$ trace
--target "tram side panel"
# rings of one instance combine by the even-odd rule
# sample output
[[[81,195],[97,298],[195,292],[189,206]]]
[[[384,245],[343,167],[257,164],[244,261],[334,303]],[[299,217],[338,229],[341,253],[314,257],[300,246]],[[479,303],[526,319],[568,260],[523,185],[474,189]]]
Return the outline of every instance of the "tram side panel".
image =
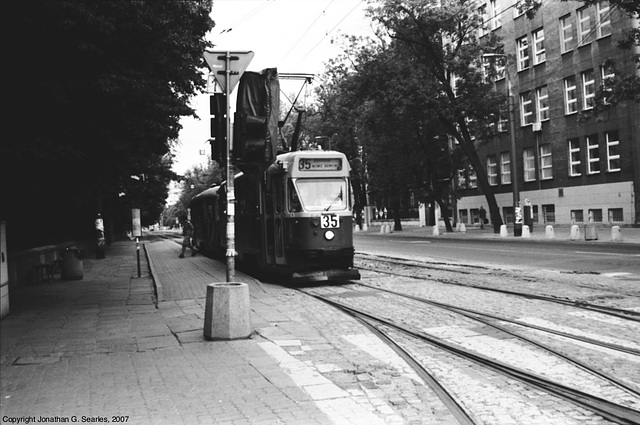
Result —
[[[236,205],[235,226],[236,233],[235,236],[236,250],[238,253],[238,259],[252,264],[261,265],[262,241],[262,221],[260,204],[261,194],[259,182],[255,179],[245,175],[235,180]]]

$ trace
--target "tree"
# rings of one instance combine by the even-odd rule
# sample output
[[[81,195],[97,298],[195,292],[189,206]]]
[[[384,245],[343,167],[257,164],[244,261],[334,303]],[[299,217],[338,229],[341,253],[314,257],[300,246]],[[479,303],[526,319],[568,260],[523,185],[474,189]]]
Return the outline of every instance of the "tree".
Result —
[[[501,50],[500,42],[494,35],[488,35],[479,40],[477,35],[482,25],[482,18],[474,9],[474,3],[461,0],[445,0],[441,2],[417,0],[382,0],[380,4],[369,9],[370,15],[386,29],[390,38],[402,44],[410,53],[415,67],[422,69],[430,82],[429,93],[430,110],[448,135],[455,139],[476,173],[479,186],[487,200],[495,232],[499,232],[502,221],[495,197],[476,149],[474,129],[478,130],[496,119],[496,106],[501,103],[502,97],[493,90],[493,85],[483,77],[482,56],[486,53],[495,53]]]
[[[430,83],[427,76],[401,43],[358,39],[350,37],[345,55],[329,63],[318,93],[320,101],[319,114],[322,118],[322,124],[332,132],[335,144],[342,152],[351,152],[353,169],[352,175],[356,204],[356,213],[366,202],[365,190],[369,193],[377,205],[389,207],[394,218],[394,229],[401,230],[400,214],[402,201],[407,198],[410,191],[418,195],[440,204],[444,213],[448,213],[451,173],[451,157],[443,130],[430,108]],[[448,229],[452,230],[448,220]]]
[[[162,214],[164,226],[170,226],[176,223],[176,219],[182,215],[186,215],[193,197],[205,190],[213,186],[221,184],[224,178],[222,170],[217,162],[211,161],[207,161],[206,165],[196,165],[186,171],[184,175],[178,177],[182,184],[182,189],[178,201],[174,204],[165,207]]]
[[[153,215],[166,196],[162,189],[148,190],[157,182],[159,188],[171,173],[171,149],[180,129],[180,117],[195,114],[188,102],[191,96],[205,88],[202,53],[209,46],[204,37],[214,24],[210,18],[211,0],[146,2],[73,0],[51,1],[9,2],[4,9],[5,16],[10,17],[3,26],[10,65],[5,68],[4,101],[10,106],[7,119],[12,129],[3,141],[0,156],[3,182],[13,182],[3,187],[5,200],[0,215],[9,222],[8,234],[12,248],[90,235],[96,213],[102,210],[106,225],[120,228],[129,225],[128,213],[122,216],[122,198],[117,194],[135,192],[140,182],[129,176],[146,176],[146,194],[140,207]]]

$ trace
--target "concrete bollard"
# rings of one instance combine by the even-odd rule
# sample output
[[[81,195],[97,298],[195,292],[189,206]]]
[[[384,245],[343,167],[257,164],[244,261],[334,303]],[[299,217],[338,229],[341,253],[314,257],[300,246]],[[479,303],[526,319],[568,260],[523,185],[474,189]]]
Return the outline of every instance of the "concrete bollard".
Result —
[[[611,231],[611,240],[614,241],[621,241],[622,239],[621,231],[620,226],[612,226]]]
[[[522,230],[521,238],[529,238],[531,237],[530,230],[528,225],[523,225]]]
[[[589,223],[585,225],[585,240],[597,240],[598,238],[596,228],[594,223]]]
[[[363,223],[362,227],[362,231],[368,231],[368,225],[365,223]]]
[[[545,229],[545,235],[547,239],[553,239],[555,238],[555,234],[554,229],[552,225],[547,225]]]
[[[386,229],[385,226],[387,225],[383,224],[382,224],[380,228],[380,233],[383,234],[384,234]]]
[[[433,225],[432,231],[432,235],[435,236],[439,236],[440,234],[439,228],[436,224],[434,227]]]
[[[353,227],[353,232],[355,233],[360,232],[360,226],[356,224]]]
[[[214,283],[207,285],[204,327],[204,337],[208,340],[228,340],[248,338],[251,334],[250,312],[249,299],[249,289],[247,284],[235,282],[229,282],[225,283]]]
[[[462,232],[466,232],[466,225],[464,223],[460,223],[460,230],[458,231]]]
[[[570,240],[579,240],[581,237],[580,233],[580,229],[578,225],[572,225],[571,230],[570,236]]]
[[[506,237],[508,236],[508,232],[507,227],[504,223],[500,228],[500,236],[502,237]]]

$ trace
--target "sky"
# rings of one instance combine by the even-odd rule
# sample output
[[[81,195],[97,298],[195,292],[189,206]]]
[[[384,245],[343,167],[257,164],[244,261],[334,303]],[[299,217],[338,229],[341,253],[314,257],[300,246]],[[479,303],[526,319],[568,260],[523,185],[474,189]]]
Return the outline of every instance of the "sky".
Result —
[[[337,40],[343,35],[372,35],[371,25],[365,15],[366,1],[362,0],[214,0],[211,17],[217,23],[207,38],[214,44],[214,51],[254,51],[254,56],[246,71],[260,71],[266,68],[277,68],[279,73],[302,73],[319,75],[324,72],[326,62],[342,53]],[[176,173],[181,174],[195,165],[206,163],[211,148],[207,141],[210,137],[209,94],[195,96],[191,103],[201,120],[183,118],[173,169]],[[297,94],[302,87],[302,81],[280,80],[281,91],[287,94]],[[311,93],[314,88],[312,84],[306,93]],[[281,102],[288,104],[285,97],[281,96]],[[305,96],[304,90],[300,100]],[[235,98],[234,91],[230,97]]]

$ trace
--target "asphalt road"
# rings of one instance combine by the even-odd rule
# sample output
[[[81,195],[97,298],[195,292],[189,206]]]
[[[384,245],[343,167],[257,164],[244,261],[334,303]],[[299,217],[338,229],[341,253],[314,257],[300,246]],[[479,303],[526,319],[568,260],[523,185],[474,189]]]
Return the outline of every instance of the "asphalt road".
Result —
[[[589,244],[564,241],[549,241],[501,239],[447,239],[435,237],[402,236],[401,232],[391,234],[365,233],[355,233],[354,240],[356,251],[429,258],[440,260],[489,265],[527,268],[531,267],[571,272],[614,274],[640,280],[640,244],[613,244],[607,243]]]

